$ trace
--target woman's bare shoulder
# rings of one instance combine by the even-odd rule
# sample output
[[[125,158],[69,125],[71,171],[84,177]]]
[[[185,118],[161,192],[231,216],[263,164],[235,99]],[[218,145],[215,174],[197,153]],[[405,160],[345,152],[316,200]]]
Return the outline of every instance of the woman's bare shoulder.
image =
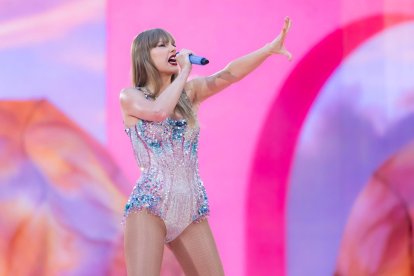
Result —
[[[137,88],[133,87],[125,87],[127,88],[122,88],[120,91],[120,97],[126,96],[137,94],[137,93],[139,90]]]
[[[121,89],[119,97],[121,104],[124,104],[129,102],[132,100],[139,100],[142,98],[144,98],[143,93],[138,93],[140,92],[139,89],[138,89],[134,87],[129,87]]]

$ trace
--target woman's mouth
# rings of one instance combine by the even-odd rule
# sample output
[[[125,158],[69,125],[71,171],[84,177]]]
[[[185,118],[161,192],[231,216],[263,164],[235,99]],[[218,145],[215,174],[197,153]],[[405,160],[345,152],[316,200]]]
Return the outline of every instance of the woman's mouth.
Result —
[[[176,56],[174,55],[172,56],[168,59],[168,63],[169,63],[174,66],[178,65],[177,64],[176,60]]]

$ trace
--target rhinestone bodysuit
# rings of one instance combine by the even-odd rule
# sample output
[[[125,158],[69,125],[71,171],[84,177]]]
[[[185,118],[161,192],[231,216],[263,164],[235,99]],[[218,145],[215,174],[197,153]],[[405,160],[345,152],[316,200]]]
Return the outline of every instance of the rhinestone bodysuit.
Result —
[[[189,126],[185,119],[175,120],[168,117],[165,121],[158,122],[139,120],[136,125],[125,129],[131,141],[137,163],[141,170],[141,175],[131,193],[125,207],[124,221],[131,212],[140,211],[145,208],[149,212],[160,217],[164,222],[167,230],[165,242],[173,241],[190,223],[204,219],[209,213],[207,194],[198,172],[198,149],[199,125]]]

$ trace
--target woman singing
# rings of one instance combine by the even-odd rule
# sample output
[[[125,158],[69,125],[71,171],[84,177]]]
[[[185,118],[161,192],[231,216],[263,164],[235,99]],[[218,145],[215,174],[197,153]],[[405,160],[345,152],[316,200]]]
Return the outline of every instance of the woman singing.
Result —
[[[141,33],[134,39],[131,50],[133,87],[123,89],[120,94],[121,109],[126,132],[130,138],[135,156],[141,171],[141,175],[132,191],[125,208],[125,255],[128,275],[159,275],[165,243],[172,250],[186,275],[224,275],[222,264],[206,217],[209,213],[207,194],[198,172],[198,159],[197,155],[199,130],[196,112],[203,101],[243,78],[261,64],[265,59],[274,54],[282,54],[291,59],[291,54],[284,48],[284,41],[291,24],[290,18],[286,18],[281,32],[274,40],[263,47],[231,62],[222,70],[210,76],[188,80],[192,67],[189,60],[190,50],[183,49],[177,54],[174,38],[167,32],[161,29],[153,29]]]

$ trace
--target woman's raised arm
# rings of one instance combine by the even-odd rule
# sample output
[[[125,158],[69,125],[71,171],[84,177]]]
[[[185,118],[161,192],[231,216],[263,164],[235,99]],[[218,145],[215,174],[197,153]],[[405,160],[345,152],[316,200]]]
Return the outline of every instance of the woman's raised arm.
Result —
[[[229,63],[225,68],[214,74],[207,77],[200,77],[192,79],[186,86],[189,91],[192,95],[193,102],[199,103],[211,96],[219,92],[230,85],[242,79],[260,65],[265,59],[274,54],[279,54],[287,56],[290,61],[292,57],[290,52],[285,49],[284,42],[291,25],[291,18],[285,17],[284,25],[280,33],[272,42],[268,43],[263,47],[246,55],[236,59]]]

